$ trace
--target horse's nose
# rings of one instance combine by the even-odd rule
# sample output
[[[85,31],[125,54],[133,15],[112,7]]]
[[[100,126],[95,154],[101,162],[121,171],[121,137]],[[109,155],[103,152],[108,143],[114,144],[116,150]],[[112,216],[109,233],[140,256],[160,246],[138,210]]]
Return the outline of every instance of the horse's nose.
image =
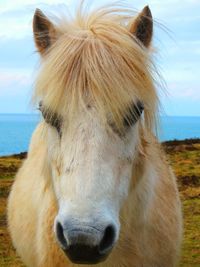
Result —
[[[116,238],[116,232],[115,227],[111,224],[108,225],[101,230],[97,228],[90,226],[81,226],[70,228],[63,227],[61,223],[57,221],[56,226],[56,235],[59,243],[61,247],[73,263],[84,264],[94,264],[99,262],[105,260],[114,245]]]

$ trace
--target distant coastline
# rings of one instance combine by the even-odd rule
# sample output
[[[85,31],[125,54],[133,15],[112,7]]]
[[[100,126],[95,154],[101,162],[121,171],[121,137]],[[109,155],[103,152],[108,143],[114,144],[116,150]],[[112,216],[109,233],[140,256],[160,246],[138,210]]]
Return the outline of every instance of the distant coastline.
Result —
[[[30,114],[0,114],[0,156],[18,154],[21,152],[29,150],[28,149],[32,134],[37,125],[41,119],[41,115],[38,113]],[[158,129],[158,138],[161,142],[174,140],[175,139],[179,140],[192,139],[200,138],[200,117],[187,117],[165,116],[160,116],[160,126]]]
[[[187,149],[189,149],[191,145],[192,150],[193,148],[192,144],[193,145],[196,144],[200,144],[200,138],[190,138],[192,139],[176,140],[176,139],[168,141],[161,142],[162,145],[166,151],[167,152],[169,153],[175,151],[183,151],[185,147],[183,146],[187,146]],[[27,155],[27,152],[23,151],[25,152],[15,153],[17,154],[4,155],[0,156],[0,158],[8,158],[10,157],[18,159],[25,159]]]

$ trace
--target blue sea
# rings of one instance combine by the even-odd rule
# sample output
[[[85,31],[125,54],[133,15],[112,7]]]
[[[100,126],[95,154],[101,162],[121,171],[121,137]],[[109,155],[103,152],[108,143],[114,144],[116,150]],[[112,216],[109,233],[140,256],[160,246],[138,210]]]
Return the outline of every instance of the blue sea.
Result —
[[[40,116],[35,114],[34,115],[20,114],[0,114],[0,155],[8,155],[22,152],[27,151],[32,133],[40,120]],[[200,138],[200,117],[169,117],[161,117],[161,128],[159,133],[159,137],[160,141],[172,140],[177,139],[179,140],[189,138]]]

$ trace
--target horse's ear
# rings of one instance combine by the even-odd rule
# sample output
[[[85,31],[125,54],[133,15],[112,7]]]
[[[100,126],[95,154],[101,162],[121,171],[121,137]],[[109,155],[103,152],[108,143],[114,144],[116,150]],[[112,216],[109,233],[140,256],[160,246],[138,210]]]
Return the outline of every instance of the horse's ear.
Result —
[[[33,30],[35,43],[38,50],[42,55],[51,45],[55,40],[56,35],[56,31],[54,26],[51,22],[43,13],[40,9],[36,9],[33,19]]]
[[[143,9],[136,18],[132,24],[130,28],[130,32],[134,35],[135,35],[138,40],[146,47],[150,47],[148,46],[150,45],[153,33],[153,21],[151,12],[149,7],[147,6],[143,8]]]

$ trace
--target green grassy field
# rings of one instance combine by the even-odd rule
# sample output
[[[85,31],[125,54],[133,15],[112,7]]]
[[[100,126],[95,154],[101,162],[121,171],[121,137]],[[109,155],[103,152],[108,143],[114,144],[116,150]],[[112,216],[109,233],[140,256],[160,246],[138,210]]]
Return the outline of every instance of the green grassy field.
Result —
[[[200,146],[199,141],[193,141],[189,142],[170,142],[164,145],[168,155],[169,161],[176,173],[183,207],[184,225],[184,238],[182,248],[182,252],[180,264],[180,267],[200,267]],[[11,243],[6,224],[6,204],[9,191],[15,174],[22,162],[23,155],[19,156],[3,157],[0,158],[0,266],[2,267],[6,266],[13,267],[19,267],[23,266],[20,260],[16,255]]]

